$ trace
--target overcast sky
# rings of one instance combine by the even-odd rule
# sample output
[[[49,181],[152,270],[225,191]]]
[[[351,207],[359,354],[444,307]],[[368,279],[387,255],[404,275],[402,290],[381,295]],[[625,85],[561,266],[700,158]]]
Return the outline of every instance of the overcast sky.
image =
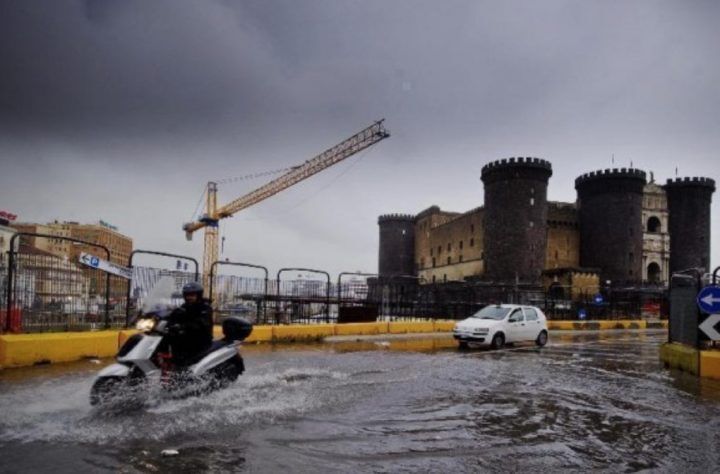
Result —
[[[202,256],[202,234],[189,244],[180,228],[193,214],[206,181],[296,165],[384,116],[393,136],[365,152],[223,222],[221,229],[226,239],[223,258],[267,265],[272,271],[289,266],[315,267],[331,271],[377,271],[377,215],[390,212],[417,212],[435,203],[447,210],[464,211],[482,204],[481,168],[487,161],[510,156],[536,156],[551,160],[554,170],[549,189],[549,199],[575,201],[574,177],[601,168],[631,165],[653,172],[660,183],[675,175],[720,177],[720,1],[394,1],[66,0],[0,0],[0,208],[16,213],[22,221],[75,220],[86,222],[106,220],[134,239],[136,247]],[[227,184],[220,187],[221,204],[265,183],[258,178]],[[713,204],[713,264],[720,265],[720,197]]]

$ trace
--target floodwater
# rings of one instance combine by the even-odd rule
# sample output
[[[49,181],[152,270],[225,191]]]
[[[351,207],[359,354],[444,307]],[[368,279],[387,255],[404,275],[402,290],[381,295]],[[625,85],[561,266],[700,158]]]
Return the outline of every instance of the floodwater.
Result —
[[[231,387],[204,397],[159,401],[132,413],[102,413],[90,408],[87,396],[93,375],[107,360],[0,371],[0,471],[7,472],[381,472],[586,471],[591,469],[615,472],[705,472],[718,471],[720,431],[720,384],[665,370],[658,359],[658,346],[667,337],[663,331],[552,334],[551,344],[541,350],[528,345],[496,351],[459,351],[449,336],[304,345],[248,346],[243,349],[248,371]],[[160,455],[165,448],[179,451],[174,457]]]

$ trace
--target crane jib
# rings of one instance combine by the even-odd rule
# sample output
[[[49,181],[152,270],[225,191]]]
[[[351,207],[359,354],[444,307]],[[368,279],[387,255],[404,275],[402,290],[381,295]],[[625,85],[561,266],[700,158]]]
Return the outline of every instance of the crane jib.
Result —
[[[390,136],[389,131],[384,127],[382,119],[300,165],[293,167],[286,173],[241,197],[221,207],[217,207],[216,200],[217,185],[213,182],[208,184],[206,213],[197,221],[185,224],[183,228],[189,241],[192,237],[192,233],[202,228],[206,228],[204,268],[203,273],[207,275],[213,262],[217,260],[218,253],[217,242],[217,228],[219,220],[231,216],[239,211],[258,203],[330,167],[364,150]]]

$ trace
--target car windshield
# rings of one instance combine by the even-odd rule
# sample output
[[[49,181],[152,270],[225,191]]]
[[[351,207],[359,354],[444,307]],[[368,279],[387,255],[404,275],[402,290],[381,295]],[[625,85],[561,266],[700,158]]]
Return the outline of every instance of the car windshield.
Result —
[[[487,306],[473,315],[472,317],[482,319],[501,320],[505,318],[510,310],[509,308],[505,308],[498,306]]]

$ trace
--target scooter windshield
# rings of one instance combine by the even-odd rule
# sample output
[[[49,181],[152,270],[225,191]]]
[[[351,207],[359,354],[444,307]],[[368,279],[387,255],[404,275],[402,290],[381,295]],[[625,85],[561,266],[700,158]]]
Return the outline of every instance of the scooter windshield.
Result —
[[[150,290],[141,308],[141,313],[145,315],[152,314],[162,317],[166,315],[179,306],[179,302],[177,297],[176,282],[174,278],[170,276],[161,276]]]

